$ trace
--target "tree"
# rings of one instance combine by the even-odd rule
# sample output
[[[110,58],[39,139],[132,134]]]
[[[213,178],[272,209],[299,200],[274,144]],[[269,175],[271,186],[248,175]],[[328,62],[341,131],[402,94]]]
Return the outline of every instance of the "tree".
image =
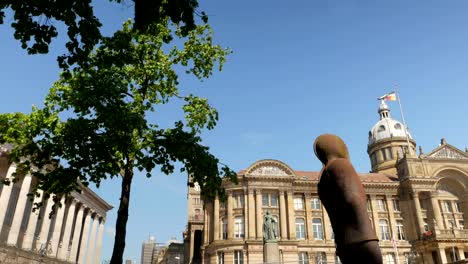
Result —
[[[122,263],[130,198],[131,185],[135,170],[146,172],[148,178],[156,168],[169,175],[175,170],[176,162],[182,163],[180,171],[188,173],[200,186],[202,193],[208,200],[216,195],[225,196],[221,184],[224,177],[236,182],[235,173],[217,160],[201,142],[200,133],[205,129],[213,129],[218,119],[218,112],[208,104],[207,99],[184,93],[180,88],[176,69],[183,68],[189,73],[202,81],[212,75],[215,65],[221,69],[229,50],[212,43],[211,30],[207,24],[198,25],[186,35],[180,27],[170,24],[168,18],[150,26],[144,31],[136,30],[131,22],[126,22],[123,28],[110,37],[103,38],[102,43],[91,55],[86,65],[81,65],[63,73],[50,90],[43,108],[34,108],[31,114],[12,113],[0,115],[0,141],[14,143],[10,154],[11,160],[17,164],[18,172],[24,173],[28,172],[38,178],[38,184],[34,187],[56,196],[54,201],[59,202],[61,196],[80,189],[80,184],[87,186],[91,181],[99,187],[102,180],[109,178],[120,177],[122,181],[120,200],[116,225],[116,235],[111,263]],[[185,119],[178,121],[170,128],[160,127],[157,122],[150,121],[158,107],[174,100],[182,100]]]
[[[75,64],[83,65],[87,63],[87,57],[102,37],[100,30],[101,24],[99,18],[95,17],[91,0],[71,0],[63,1],[37,0],[33,1],[23,0],[1,0],[0,5],[0,24],[4,24],[5,10],[11,9],[13,16],[13,21],[11,25],[15,32],[14,37],[21,42],[22,48],[27,50],[29,54],[41,54],[48,53],[50,43],[58,34],[57,28],[54,24],[55,21],[64,23],[67,29],[68,40],[66,47],[69,53],[58,57],[58,63],[61,68],[66,69]],[[181,24],[181,34],[186,35],[196,27],[195,23],[194,14],[199,16],[206,24],[208,17],[204,12],[197,11],[198,0],[134,0],[135,29],[142,31],[146,30],[151,24],[160,22],[169,17],[175,24]],[[108,0],[120,3],[123,0]]]

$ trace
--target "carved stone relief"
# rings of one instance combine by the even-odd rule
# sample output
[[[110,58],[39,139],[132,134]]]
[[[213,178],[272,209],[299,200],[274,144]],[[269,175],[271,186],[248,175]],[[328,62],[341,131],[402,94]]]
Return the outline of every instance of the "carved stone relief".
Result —
[[[430,158],[441,159],[468,159],[468,157],[465,156],[452,149],[452,148],[445,147],[441,149],[434,153],[429,156]]]
[[[251,175],[260,176],[287,176],[288,174],[286,171],[276,166],[261,166],[257,168],[250,172]]]

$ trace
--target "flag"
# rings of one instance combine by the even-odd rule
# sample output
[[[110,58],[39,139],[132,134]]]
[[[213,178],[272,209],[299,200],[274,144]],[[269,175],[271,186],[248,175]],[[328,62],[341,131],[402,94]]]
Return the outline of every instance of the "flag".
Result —
[[[396,100],[396,92],[391,92],[389,93],[384,95],[378,98],[379,100],[394,101]]]

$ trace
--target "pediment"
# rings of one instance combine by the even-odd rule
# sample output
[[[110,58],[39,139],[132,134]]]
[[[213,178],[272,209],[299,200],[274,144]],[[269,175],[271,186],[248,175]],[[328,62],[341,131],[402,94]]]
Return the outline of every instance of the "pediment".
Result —
[[[426,156],[427,158],[436,159],[447,159],[464,160],[468,160],[468,154],[457,148],[448,144],[445,144],[440,146],[434,150]]]
[[[254,176],[291,176],[294,174],[293,172],[288,166],[281,162],[272,160],[268,160],[264,161],[261,161],[255,164],[254,164],[248,169],[247,170],[246,174]]]

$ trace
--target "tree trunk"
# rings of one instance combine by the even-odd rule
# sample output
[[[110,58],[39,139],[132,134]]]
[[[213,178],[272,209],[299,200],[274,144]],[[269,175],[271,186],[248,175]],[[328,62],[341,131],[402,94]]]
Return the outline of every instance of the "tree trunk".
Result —
[[[117,216],[116,225],[116,231],[114,244],[113,251],[111,259],[110,264],[123,264],[123,255],[125,247],[126,230],[126,226],[128,218],[129,205],[130,197],[131,186],[133,175],[133,166],[127,165],[127,167],[122,178],[122,185],[121,192],[120,203]],[[127,163],[128,164],[132,163]]]

